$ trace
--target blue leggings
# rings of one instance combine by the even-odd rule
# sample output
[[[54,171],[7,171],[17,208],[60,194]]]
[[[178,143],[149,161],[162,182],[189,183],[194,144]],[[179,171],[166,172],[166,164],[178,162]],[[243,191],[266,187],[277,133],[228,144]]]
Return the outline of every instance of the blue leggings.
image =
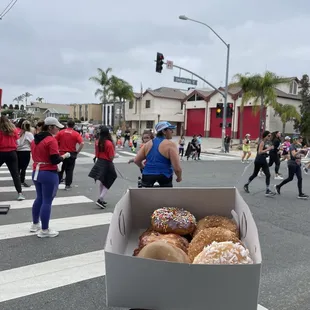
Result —
[[[59,179],[58,174],[50,171],[39,171],[39,173],[36,181],[33,180],[36,189],[36,193],[37,197],[34,202],[32,208],[32,216],[34,225],[39,223],[39,218],[41,219],[42,229],[45,230],[49,228],[49,221],[50,219],[52,202],[57,192],[59,183]],[[34,176],[34,172],[33,171],[32,180]]]

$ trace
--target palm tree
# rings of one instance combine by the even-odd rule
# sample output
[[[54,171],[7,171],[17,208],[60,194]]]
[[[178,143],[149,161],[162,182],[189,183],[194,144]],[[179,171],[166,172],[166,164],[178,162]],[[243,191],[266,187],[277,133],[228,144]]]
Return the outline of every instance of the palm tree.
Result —
[[[251,98],[255,97],[256,94],[253,90],[254,86],[253,84],[253,80],[250,74],[248,73],[247,73],[243,75],[241,74],[236,74],[233,79],[234,81],[228,86],[231,87],[240,87],[242,91],[242,99],[240,107],[240,125],[239,140],[240,144],[242,144],[243,136],[243,123],[244,119],[243,112],[242,114],[245,105]],[[253,110],[254,114],[257,111]]]
[[[124,107],[123,106],[125,102],[125,101],[129,100],[129,101],[134,99],[133,88],[128,82],[113,75],[111,78],[111,83],[109,89],[113,97],[114,101],[114,105],[117,98],[118,98],[122,106],[119,110],[119,126],[121,126],[121,119],[122,111],[124,111]]]
[[[263,114],[264,108],[270,106],[274,109],[277,109],[278,105],[277,98],[276,87],[281,84],[290,82],[290,79],[285,78],[277,76],[276,74],[268,71],[261,75],[257,74],[253,76],[253,82],[254,88],[253,90],[256,95],[255,97],[254,104],[260,103],[260,137],[265,128],[265,123],[263,119]]]
[[[301,117],[295,106],[288,104],[277,104],[279,105],[275,107],[275,116],[279,116],[281,120],[282,124],[282,132],[284,135],[285,131],[286,125],[288,122],[295,121],[300,121]]]
[[[104,72],[101,68],[97,68],[98,75],[96,76],[91,77],[88,79],[94,82],[100,86],[95,92],[95,97],[99,96],[100,100],[103,105],[103,112],[102,119],[103,117],[103,122],[104,124],[105,116],[105,105],[107,102],[109,98],[109,88],[111,83],[111,79],[108,74],[112,71],[112,68],[107,68]]]
[[[248,101],[250,98],[254,98],[253,104],[255,108],[259,103],[260,115],[260,120],[259,135],[260,137],[265,128],[265,124],[263,118],[264,108],[270,106],[275,110],[278,106],[276,88],[279,84],[288,83],[290,82],[290,79],[284,78],[278,76],[274,73],[267,71],[262,75],[258,74],[252,75],[237,75],[238,81],[232,84],[242,87],[242,83],[246,83],[247,89],[246,93],[247,93],[246,99],[244,102]],[[245,77],[245,80],[240,79],[240,78]]]
[[[28,98],[29,98],[34,95],[30,94],[32,93],[26,92],[22,95],[23,97],[24,100],[25,98],[25,104],[27,107]]]
[[[37,101],[40,103],[43,103],[44,98],[42,97],[37,97],[36,100]]]

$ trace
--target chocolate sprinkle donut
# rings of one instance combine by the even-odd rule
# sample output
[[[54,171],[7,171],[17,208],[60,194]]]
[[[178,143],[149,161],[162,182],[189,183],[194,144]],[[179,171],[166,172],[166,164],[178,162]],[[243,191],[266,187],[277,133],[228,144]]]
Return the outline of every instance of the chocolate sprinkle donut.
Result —
[[[154,211],[151,217],[151,221],[153,229],[158,232],[163,233],[172,233],[180,235],[185,235],[193,233],[196,227],[196,220],[194,216],[190,212],[183,209],[178,208],[174,207],[164,207]]]

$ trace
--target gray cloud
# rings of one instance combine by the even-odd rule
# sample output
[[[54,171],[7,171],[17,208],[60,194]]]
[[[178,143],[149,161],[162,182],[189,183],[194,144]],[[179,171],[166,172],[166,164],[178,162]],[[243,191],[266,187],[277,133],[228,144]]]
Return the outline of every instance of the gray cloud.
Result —
[[[64,1],[58,0],[51,1],[33,0],[29,2],[19,1],[14,8],[0,23],[1,48],[0,53],[0,82],[4,92],[4,103],[10,103],[13,98],[26,91],[45,98],[50,102],[87,102],[96,101],[92,94],[97,86],[87,80],[91,75],[95,75],[97,67],[105,68],[112,67],[113,73],[127,80],[139,91],[141,82],[144,88],[165,86],[187,88],[189,85],[173,83],[173,75],[179,75],[178,70],[164,70],[162,74],[156,74],[154,60],[157,51],[162,52],[166,58],[199,74],[215,85],[223,84],[225,72],[226,48],[206,27],[187,21],[178,20],[178,16],[184,14],[210,24],[231,46],[231,58],[230,77],[239,72],[262,72],[267,69],[286,76],[299,76],[308,71],[310,45],[307,41],[310,22],[309,15],[310,4],[302,0],[278,0],[254,2],[243,0],[230,1],[176,0],[158,0],[148,7],[143,0],[105,2],[99,0],[77,1],[69,0]],[[191,75],[181,73],[187,77]]]

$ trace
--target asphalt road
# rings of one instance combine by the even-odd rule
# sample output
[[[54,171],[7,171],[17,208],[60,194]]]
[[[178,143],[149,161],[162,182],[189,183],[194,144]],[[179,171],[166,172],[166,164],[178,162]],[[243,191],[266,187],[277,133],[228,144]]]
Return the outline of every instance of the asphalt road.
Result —
[[[27,201],[36,197],[33,190],[24,191],[27,199],[22,209],[16,202],[7,215],[0,215],[0,310],[38,310],[43,308],[48,310],[73,309],[85,310],[112,309],[105,307],[105,293],[104,270],[100,265],[86,272],[78,268],[78,262],[83,259],[89,259],[95,267],[96,255],[101,255],[108,229],[109,214],[128,187],[136,187],[139,171],[136,166],[123,163],[115,164],[120,176],[107,195],[108,207],[103,211],[93,203],[97,198],[97,188],[87,176],[91,166],[88,162],[91,158],[81,156],[81,162],[76,165],[74,187],[70,193],[60,189],[53,207],[52,219],[57,221],[54,226],[61,230],[60,235],[56,238],[46,240],[29,235],[23,227],[28,227],[31,220],[31,203]],[[309,260],[310,254],[310,202],[297,200],[296,179],[282,190],[282,195],[270,198],[264,196],[264,179],[258,178],[250,185],[251,194],[245,194],[242,189],[243,184],[252,171],[253,165],[246,166],[235,160],[211,159],[213,161],[183,162],[184,176],[183,182],[175,185],[184,187],[227,186],[234,186],[238,187],[252,211],[259,230],[263,259],[263,268],[261,282],[260,304],[270,310],[308,310],[310,302],[309,286],[310,278]],[[15,191],[8,192],[7,186],[12,186],[12,182],[1,178],[9,176],[4,168],[0,168],[0,204],[15,200]],[[59,266],[65,266],[68,256],[77,260],[75,268],[69,274]],[[310,193],[309,176],[304,176],[304,193]],[[84,148],[84,152],[92,152],[92,146]],[[51,269],[53,274],[44,274]],[[286,168],[281,171],[286,175]],[[16,280],[11,285],[7,282]],[[132,157],[127,154],[126,160]],[[272,180],[273,184],[280,182]]]

